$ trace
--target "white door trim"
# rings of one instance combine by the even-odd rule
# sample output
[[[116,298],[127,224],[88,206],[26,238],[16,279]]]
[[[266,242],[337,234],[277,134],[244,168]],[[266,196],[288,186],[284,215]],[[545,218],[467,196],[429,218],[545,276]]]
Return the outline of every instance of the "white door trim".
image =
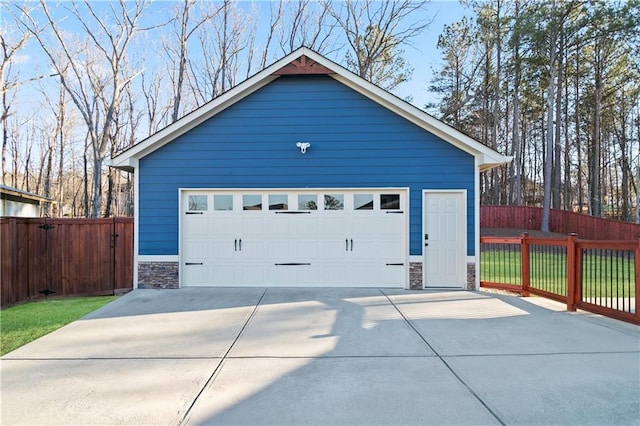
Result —
[[[467,252],[466,248],[467,244],[467,189],[458,190],[454,189],[447,190],[437,189],[422,189],[422,230],[421,237],[423,280],[423,288],[427,288],[427,279],[428,271],[426,265],[426,255],[425,244],[429,242],[425,240],[425,236],[427,228],[426,219],[426,203],[425,201],[427,194],[434,193],[442,194],[445,193],[456,194],[461,197],[460,227],[463,231],[464,238],[461,238],[459,249],[458,275],[458,279],[461,283],[459,289],[466,289],[466,266]],[[432,286],[428,288],[439,288],[436,286]],[[448,288],[459,288],[457,287],[445,287]]]

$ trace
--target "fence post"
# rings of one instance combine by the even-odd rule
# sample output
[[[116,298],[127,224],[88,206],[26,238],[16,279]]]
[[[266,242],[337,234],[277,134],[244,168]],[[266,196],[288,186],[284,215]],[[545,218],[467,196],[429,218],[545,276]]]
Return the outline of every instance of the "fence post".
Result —
[[[529,291],[530,281],[530,259],[529,250],[528,235],[530,235],[526,232],[521,235],[521,273],[522,297],[529,297],[530,295]]]
[[[568,235],[566,247],[567,253],[567,276],[566,280],[567,290],[567,298],[566,302],[567,306],[567,311],[576,311],[576,303],[577,299],[576,297],[580,292],[580,280],[576,279],[582,275],[578,272],[577,274],[578,266],[576,261],[578,257],[576,252],[577,248],[576,245],[577,235],[575,232]]]
[[[640,320],[640,236],[638,239],[638,244],[635,250],[635,263],[634,267],[635,271],[635,313],[636,319]]]

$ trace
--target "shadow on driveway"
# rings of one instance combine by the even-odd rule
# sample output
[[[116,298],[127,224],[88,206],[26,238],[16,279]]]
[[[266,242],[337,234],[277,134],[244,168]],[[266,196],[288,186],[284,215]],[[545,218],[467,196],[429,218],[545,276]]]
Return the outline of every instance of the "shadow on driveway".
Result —
[[[364,289],[334,289],[194,288],[175,290],[136,290],[86,317],[5,356],[0,363],[2,378],[2,424],[473,424],[638,424],[640,413],[640,328],[589,314],[563,312],[556,302],[474,292],[453,291],[441,292]]]

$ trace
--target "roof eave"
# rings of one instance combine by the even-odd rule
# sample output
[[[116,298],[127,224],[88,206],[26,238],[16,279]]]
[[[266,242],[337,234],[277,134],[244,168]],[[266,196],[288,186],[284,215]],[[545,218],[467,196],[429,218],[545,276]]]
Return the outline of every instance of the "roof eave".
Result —
[[[475,157],[481,157],[480,165],[484,164],[482,158],[487,157],[497,159],[490,164],[496,164],[492,168],[511,161],[511,157],[506,157],[432,116],[424,111],[371,83],[356,76],[339,65],[335,64],[332,68],[335,72],[331,77],[366,96],[386,108],[403,117],[413,123]],[[313,59],[320,62],[323,58],[325,62],[329,60],[314,53]]]
[[[112,159],[111,166],[131,173],[137,166],[137,160],[152,152],[209,119],[238,101],[278,78],[281,70],[295,60],[303,56],[311,59],[323,67],[322,71],[338,81],[359,92],[370,99],[476,158],[481,172],[510,162],[513,158],[502,155],[416,107],[352,73],[340,65],[305,47],[301,47],[230,90],[120,154]]]
[[[479,165],[479,171],[481,172],[485,172],[490,170],[510,163],[513,159],[513,157],[507,156],[502,156],[502,159],[495,161],[497,159],[491,159],[494,161],[488,161],[480,162]]]

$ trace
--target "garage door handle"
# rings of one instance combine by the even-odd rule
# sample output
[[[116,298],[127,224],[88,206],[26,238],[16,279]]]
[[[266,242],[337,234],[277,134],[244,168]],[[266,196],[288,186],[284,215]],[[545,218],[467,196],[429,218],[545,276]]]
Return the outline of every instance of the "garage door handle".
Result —
[[[240,239],[237,241],[239,242],[238,247],[239,245],[239,251],[242,251],[242,240]]]
[[[351,246],[351,251],[353,251],[353,239],[350,240]]]
[[[386,211],[386,214],[402,214],[405,212],[401,211]]]
[[[348,239],[345,239],[345,251],[348,251],[349,247],[349,243]]]
[[[234,239],[234,251],[237,251],[237,239]]]
[[[386,266],[402,266],[405,264],[403,263],[386,263]]]
[[[191,265],[203,265],[203,263],[201,262],[187,262],[184,264],[188,266]]]
[[[274,213],[279,214],[311,214],[311,212],[309,211],[277,211]]]
[[[309,266],[312,264],[310,263],[275,263],[275,266]]]

